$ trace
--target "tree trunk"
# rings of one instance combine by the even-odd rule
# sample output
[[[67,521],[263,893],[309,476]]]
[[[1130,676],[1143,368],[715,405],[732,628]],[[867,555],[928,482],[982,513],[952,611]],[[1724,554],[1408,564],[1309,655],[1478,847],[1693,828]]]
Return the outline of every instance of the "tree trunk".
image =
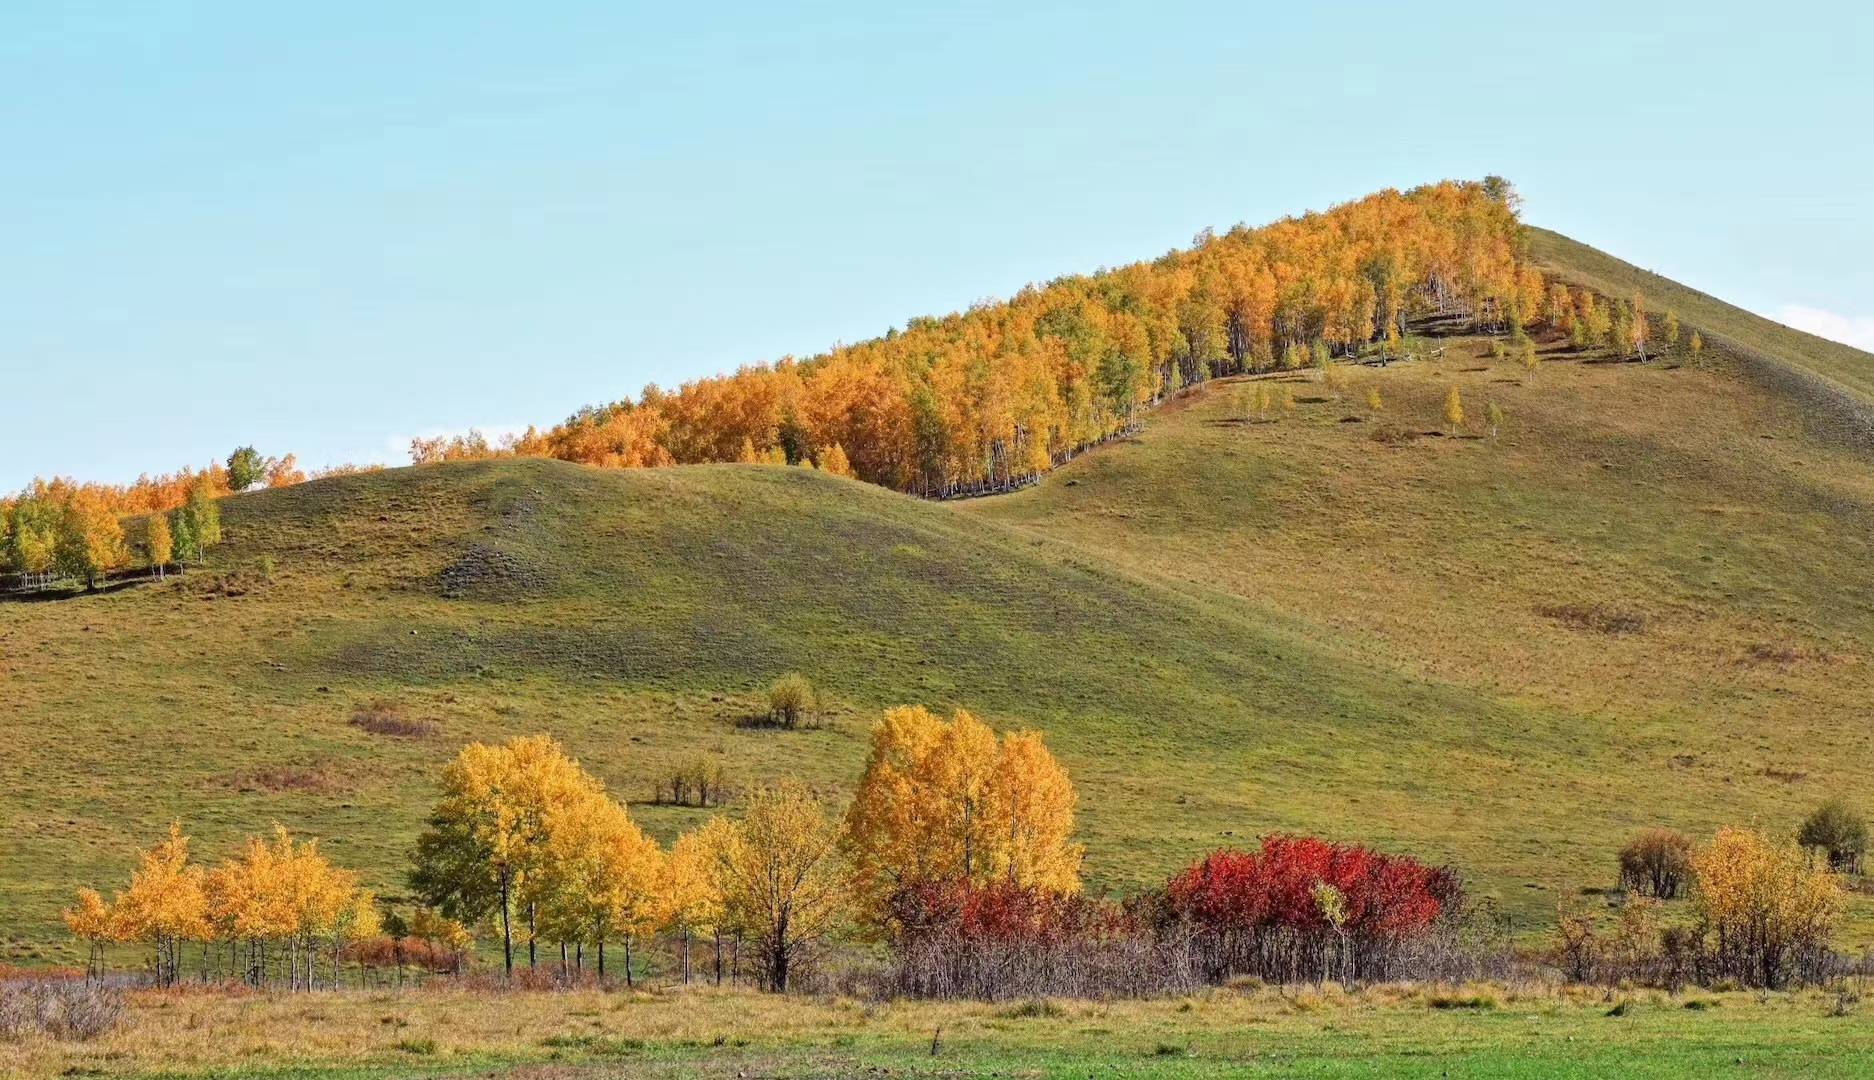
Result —
[[[513,948],[512,944],[510,886],[508,873],[503,869],[500,876],[501,917],[504,949],[504,974],[510,981],[513,969]]]

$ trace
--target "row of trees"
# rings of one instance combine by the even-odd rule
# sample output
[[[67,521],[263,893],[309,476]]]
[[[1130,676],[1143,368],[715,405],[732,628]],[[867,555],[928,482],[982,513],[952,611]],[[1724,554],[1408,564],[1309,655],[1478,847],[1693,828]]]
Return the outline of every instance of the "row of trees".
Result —
[[[66,578],[82,581],[89,590],[132,559],[118,512],[97,486],[37,481],[0,509],[0,567],[31,579]],[[221,539],[220,515],[213,484],[200,477],[184,502],[174,510],[149,513],[142,543],[142,555],[159,575],[174,560],[201,560]]]
[[[1136,410],[1178,389],[1218,376],[1271,369],[1320,352],[1351,354],[1376,341],[1383,352],[1396,353],[1409,319],[1440,313],[1493,329],[1536,323],[1548,285],[1520,256],[1522,235],[1509,185],[1495,179],[1480,183],[1446,182],[1372,197],[1255,229],[1240,226],[1149,262],[1026,288],[1011,299],[940,318],[915,318],[903,330],[801,361],[789,359],[687,384],[672,394],[651,386],[637,399],[582,410],[555,428],[492,446],[480,436],[417,442],[411,449],[416,462],[521,453],[620,467],[737,460],[809,462],[902,490],[934,495],[1018,481],[1131,424]]]
[[[174,985],[182,975],[190,943],[198,944],[201,977],[236,975],[259,986],[275,971],[292,987],[313,987],[323,979],[337,985],[344,945],[379,933],[379,914],[373,895],[360,887],[356,873],[333,866],[319,850],[317,840],[297,843],[278,825],[272,839],[250,838],[239,856],[208,869],[190,860],[190,840],[176,823],[165,838],[142,855],[127,887],[106,902],[96,890],[82,889],[63,917],[70,931],[90,945],[89,971],[99,974],[106,945],[140,943],[150,950],[153,971],[159,985]]]

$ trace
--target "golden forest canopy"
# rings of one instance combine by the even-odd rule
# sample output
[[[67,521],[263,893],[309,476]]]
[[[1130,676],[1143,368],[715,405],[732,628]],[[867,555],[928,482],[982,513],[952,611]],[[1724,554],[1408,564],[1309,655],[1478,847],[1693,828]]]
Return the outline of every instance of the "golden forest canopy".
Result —
[[[1376,341],[1396,341],[1411,318],[1435,313],[1468,317],[1481,324],[1531,323],[1540,317],[1546,286],[1539,272],[1524,262],[1515,195],[1505,182],[1494,177],[1480,182],[1441,182],[1404,192],[1388,190],[1333,208],[1253,229],[1240,226],[1149,262],[1028,287],[1009,300],[946,316],[913,319],[903,330],[796,362],[793,358],[688,383],[673,393],[649,386],[638,399],[582,409],[559,426],[492,446],[479,436],[413,442],[414,462],[512,455],[545,456],[609,467],[644,467],[681,463],[758,461],[835,466],[867,481],[925,495],[1003,484],[1044,471],[1074,450],[1126,429],[1138,408],[1205,379],[1271,368],[1299,348],[1349,353]]]

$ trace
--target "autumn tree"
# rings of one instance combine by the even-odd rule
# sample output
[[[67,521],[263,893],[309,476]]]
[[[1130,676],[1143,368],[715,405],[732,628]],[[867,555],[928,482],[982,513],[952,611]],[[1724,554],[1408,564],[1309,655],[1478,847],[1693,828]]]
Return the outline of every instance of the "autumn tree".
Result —
[[[1695,330],[1691,334],[1688,345],[1694,367],[1699,366],[1705,346],[1701,333]]]
[[[1693,845],[1690,839],[1678,831],[1664,828],[1653,828],[1641,832],[1619,852],[1620,886],[1630,892],[1663,900],[1676,898],[1685,887],[1690,876]]]
[[[206,911],[202,868],[190,862],[190,841],[177,822],[172,824],[167,836],[142,854],[127,889],[110,904],[115,914],[118,940],[145,942],[153,950],[155,975],[159,985],[173,985],[180,976],[183,943],[207,937]]]
[[[806,722],[811,722],[820,709],[819,697],[811,682],[798,673],[789,673],[777,680],[770,688],[768,698],[768,722],[790,730]]]
[[[721,932],[724,920],[721,862],[727,846],[730,826],[726,818],[717,816],[700,828],[679,836],[664,861],[659,893],[663,923],[675,929],[678,934],[682,957],[682,978],[687,984],[692,978],[692,945],[696,935],[712,935],[715,940],[715,979],[719,985],[721,978]]]
[[[150,564],[156,571],[160,581],[165,575],[166,567],[173,556],[174,544],[167,513],[159,511],[150,514],[146,526],[146,551]]]
[[[1786,984],[1800,967],[1816,963],[1844,909],[1841,890],[1828,870],[1812,867],[1794,843],[1780,843],[1752,830],[1726,827],[1692,857],[1699,911],[1715,940],[1716,957],[1725,972],[1753,986],[1777,988]]]
[[[1444,405],[1444,416],[1448,429],[1455,432],[1461,429],[1465,419],[1464,406],[1460,389],[1454,384],[1449,388]]]
[[[82,580],[88,590],[95,591],[99,579],[124,563],[126,557],[123,528],[109,505],[93,491],[81,488],[71,494],[63,509],[55,549],[55,563],[63,575]]]
[[[819,466],[821,470],[831,475],[851,478],[855,475],[842,445],[835,443],[822,451]]]
[[[306,474],[297,465],[296,455],[289,453],[282,457],[269,461],[266,468],[266,483],[269,488],[279,488],[299,484],[306,481]]]
[[[595,944],[600,978],[605,972],[605,947],[610,940],[623,941],[627,986],[633,982],[632,945],[634,938],[654,930],[659,922],[658,891],[663,875],[663,854],[631,819],[623,807],[593,786],[574,785],[560,797],[549,800],[543,816],[541,849],[534,869],[522,884],[528,903],[540,910],[548,931],[560,940]]]
[[[207,551],[222,541],[220,510],[211,485],[204,479],[196,482],[190,489],[187,501],[177,512],[173,530],[178,556],[185,558],[192,555],[198,564],[204,561]]]
[[[882,920],[892,894],[904,888],[949,880],[974,884],[1002,880],[1066,895],[1078,892],[1082,848],[1072,841],[1076,795],[1067,775],[1035,732],[1013,732],[1001,737],[964,710],[946,722],[919,706],[891,709],[873,728],[871,750],[846,820],[846,846],[853,859],[857,889],[870,906],[874,918]]]
[[[572,803],[601,796],[602,788],[549,737],[519,737],[500,747],[472,742],[444,769],[439,800],[417,842],[410,885],[423,902],[467,923],[496,916],[502,931],[504,972],[511,976],[513,967],[513,929],[519,897],[538,898],[527,890],[531,876],[542,869],[550,836],[550,823]],[[522,910],[529,916],[529,964],[536,964],[536,908],[531,904]]]
[[[719,862],[722,903],[727,918],[752,936],[770,990],[784,993],[797,966],[821,941],[848,909],[847,873],[839,856],[838,833],[810,792],[796,783],[787,782],[752,793],[743,819],[725,827]]]

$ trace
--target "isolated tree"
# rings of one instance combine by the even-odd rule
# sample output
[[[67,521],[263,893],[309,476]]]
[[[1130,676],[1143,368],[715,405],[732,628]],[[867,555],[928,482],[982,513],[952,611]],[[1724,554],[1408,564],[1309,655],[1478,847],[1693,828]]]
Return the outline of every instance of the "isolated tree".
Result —
[[[1449,389],[1444,406],[1444,416],[1448,429],[1454,432],[1461,429],[1465,419],[1465,412],[1460,389],[1454,384]]]
[[[1367,406],[1370,411],[1376,413],[1383,411],[1383,401],[1380,391],[1377,386],[1368,386],[1365,397]]]
[[[1694,367],[1700,366],[1702,355],[1705,345],[1701,334],[1696,330],[1691,333],[1689,341],[1689,349]]]
[[[252,445],[236,448],[226,460],[227,483],[231,491],[238,492],[244,491],[261,482],[266,474],[267,462]]]
[[[752,936],[770,990],[785,992],[799,961],[823,939],[848,908],[847,876],[838,853],[838,833],[810,792],[795,782],[753,792],[743,818],[726,829],[720,860],[720,880],[726,916]]]
[[[1504,412],[1496,402],[1491,401],[1486,404],[1486,416],[1490,429],[1490,435],[1493,440],[1498,437],[1500,427],[1504,420]]]
[[[1667,310],[1664,315],[1662,328],[1665,347],[1669,350],[1677,348],[1681,334],[1681,326],[1679,318],[1674,310]]]
[[[174,544],[169,522],[168,514],[158,511],[149,515],[146,527],[146,550],[151,565],[156,571],[160,581],[165,575],[166,567],[174,554]]]
[[[1527,376],[1533,381],[1539,367],[1539,359],[1533,341],[1525,341],[1522,348],[1520,359]]]
[[[1802,824],[1797,836],[1798,843],[1806,849],[1823,854],[1830,869],[1842,873],[1858,873],[1868,840],[1866,818],[1838,796],[1828,800],[1816,808]]]

